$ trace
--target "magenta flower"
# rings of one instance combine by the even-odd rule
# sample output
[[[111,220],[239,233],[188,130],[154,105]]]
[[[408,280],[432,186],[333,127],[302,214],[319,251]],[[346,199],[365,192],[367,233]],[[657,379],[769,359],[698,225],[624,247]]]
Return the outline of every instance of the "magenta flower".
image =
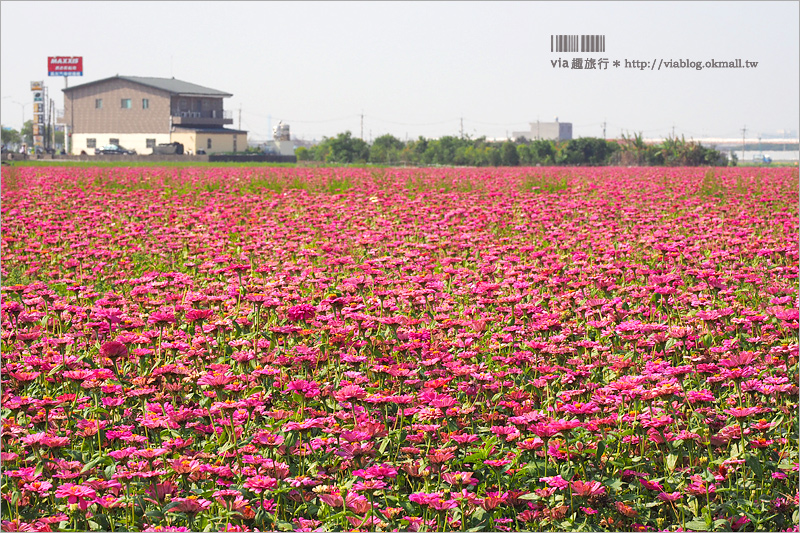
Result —
[[[306,321],[314,318],[316,311],[314,306],[307,304],[301,304],[289,308],[287,311],[287,315],[290,321],[295,322],[302,321]]]
[[[86,510],[88,506],[92,503],[96,496],[96,491],[90,488],[70,483],[64,483],[57,488],[54,495],[57,498],[67,498],[68,504],[77,504],[81,510]]]
[[[604,486],[598,481],[585,481],[577,480],[571,482],[573,493],[574,495],[587,497],[605,494],[606,490]]]
[[[176,319],[174,313],[166,311],[159,311],[151,314],[148,320],[148,324],[155,325],[162,327],[167,325],[176,323]]]
[[[264,491],[271,491],[277,488],[278,483],[276,479],[266,476],[255,476],[248,479],[243,485],[243,487],[250,489],[254,492],[259,493],[259,494]]]
[[[100,349],[100,353],[103,357],[107,357],[113,360],[120,358],[127,357],[128,355],[128,349],[125,344],[117,341],[108,341],[103,344]]]
[[[681,493],[676,491],[671,493],[661,492],[657,495],[657,498],[663,501],[673,502],[679,500],[681,497]]]

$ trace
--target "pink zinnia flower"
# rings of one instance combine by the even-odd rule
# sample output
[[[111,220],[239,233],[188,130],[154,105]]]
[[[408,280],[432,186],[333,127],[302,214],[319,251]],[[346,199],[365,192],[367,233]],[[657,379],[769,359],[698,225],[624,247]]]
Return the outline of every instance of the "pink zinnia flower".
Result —
[[[176,324],[176,319],[174,313],[168,312],[157,311],[157,312],[152,313],[147,322],[152,325],[156,325],[160,327],[166,326],[168,324]]]
[[[443,480],[451,485],[475,485],[479,482],[477,479],[472,477],[474,473],[470,472],[464,472],[459,471],[455,472],[447,472],[442,475]]]
[[[303,320],[309,320],[315,316],[315,307],[311,305],[307,304],[300,304],[292,307],[287,310],[287,315],[289,319],[293,322],[297,322]]]
[[[116,341],[108,341],[101,346],[100,351],[101,356],[109,358],[113,360],[119,358],[128,356],[128,349],[124,343]]]
[[[213,314],[213,310],[207,309],[197,309],[191,308],[186,311],[185,316],[186,320],[193,323],[198,322],[209,319]]]
[[[563,479],[560,475],[555,475],[557,476],[545,477],[540,478],[540,481],[545,483],[549,486],[562,490],[569,486],[569,481]]]
[[[577,480],[572,482],[573,494],[579,496],[592,496],[604,494],[606,491],[604,486],[598,481],[583,481]]]
[[[726,409],[723,411],[738,419],[741,418],[745,418],[756,414],[760,414],[761,410],[759,407],[749,407],[745,408],[732,408]]]
[[[342,402],[347,401],[353,399],[360,399],[364,398],[367,394],[364,389],[357,385],[348,385],[343,387],[339,391],[334,392],[334,396],[337,401]]]
[[[243,487],[251,489],[253,492],[260,493],[265,490],[270,491],[276,489],[278,484],[276,479],[266,476],[254,476],[247,480],[243,485]]]
[[[169,510],[173,512],[184,512],[194,514],[201,512],[210,508],[212,502],[208,500],[194,496],[172,498],[171,502],[179,504],[171,509]]]
[[[96,491],[93,489],[79,485],[68,483],[64,483],[56,489],[55,496],[57,498],[67,498],[69,504],[78,504],[81,510],[85,510],[96,497]]]

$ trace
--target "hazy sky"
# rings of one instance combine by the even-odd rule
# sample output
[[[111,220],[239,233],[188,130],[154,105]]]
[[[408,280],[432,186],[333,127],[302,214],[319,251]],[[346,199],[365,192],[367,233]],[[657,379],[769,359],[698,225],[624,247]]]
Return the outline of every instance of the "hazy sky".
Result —
[[[689,137],[741,137],[745,125],[748,137],[797,129],[800,118],[800,5],[797,1],[669,2],[214,2],[43,2],[1,1],[0,10],[2,125],[19,128],[22,117],[32,118],[30,81],[44,80],[59,107],[63,107],[63,78],[47,77],[47,56],[83,56],[85,76],[69,78],[70,86],[118,75],[174,77],[234,94],[224,105],[234,111],[234,125],[249,130],[250,139],[269,139],[269,127],[284,119],[298,138],[316,139],[349,130],[360,136],[362,112],[365,140],[390,132],[399,137],[458,135],[463,118],[463,133],[473,136],[504,137],[508,132],[529,129],[529,121],[572,121],[575,136],[602,136],[605,121],[608,137],[640,131],[648,138],[672,133]],[[625,69],[625,60],[738,60],[758,61],[756,69]],[[551,53],[551,34],[605,34],[606,53]],[[552,59],[608,58],[607,71],[552,68]]]

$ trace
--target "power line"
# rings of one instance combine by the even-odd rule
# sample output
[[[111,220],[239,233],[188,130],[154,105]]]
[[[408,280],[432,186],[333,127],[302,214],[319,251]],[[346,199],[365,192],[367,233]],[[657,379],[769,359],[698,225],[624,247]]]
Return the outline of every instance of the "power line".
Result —
[[[438,125],[455,122],[460,118],[454,118],[436,122],[420,123],[414,123],[394,121],[377,117],[371,116],[371,120],[375,121],[407,126],[423,126]]]

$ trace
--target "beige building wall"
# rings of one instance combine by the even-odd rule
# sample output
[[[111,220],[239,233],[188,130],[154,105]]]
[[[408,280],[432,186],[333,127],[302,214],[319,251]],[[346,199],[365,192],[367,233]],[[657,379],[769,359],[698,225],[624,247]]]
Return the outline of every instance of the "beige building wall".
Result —
[[[194,155],[199,150],[203,150],[208,154],[228,152],[244,152],[247,148],[247,137],[246,133],[231,134],[232,133],[205,133],[195,130],[189,130],[185,131],[177,131],[172,133],[170,142],[178,142],[184,144],[184,151],[191,150]],[[212,143],[209,149],[209,139]],[[235,150],[234,147],[234,137],[235,139]]]
[[[95,150],[111,143],[112,139],[119,140],[119,145],[129,150],[136,150],[137,154],[144,155],[148,155],[152,153],[152,148],[147,148],[147,139],[154,140],[156,145],[170,142],[170,137],[169,133],[139,133],[135,134],[125,133],[82,133],[72,135],[72,146],[69,152],[74,155],[78,155],[83,151],[90,155],[94,155]],[[89,147],[90,139],[94,139],[95,148]]]
[[[65,120],[73,134],[90,133],[169,133],[170,125],[170,96],[168,92],[120,79],[112,79],[102,83],[94,84],[84,87],[77,87],[65,93]],[[131,99],[130,109],[122,107],[122,99]],[[147,99],[147,109],[142,103]],[[102,100],[99,108],[97,99]]]

